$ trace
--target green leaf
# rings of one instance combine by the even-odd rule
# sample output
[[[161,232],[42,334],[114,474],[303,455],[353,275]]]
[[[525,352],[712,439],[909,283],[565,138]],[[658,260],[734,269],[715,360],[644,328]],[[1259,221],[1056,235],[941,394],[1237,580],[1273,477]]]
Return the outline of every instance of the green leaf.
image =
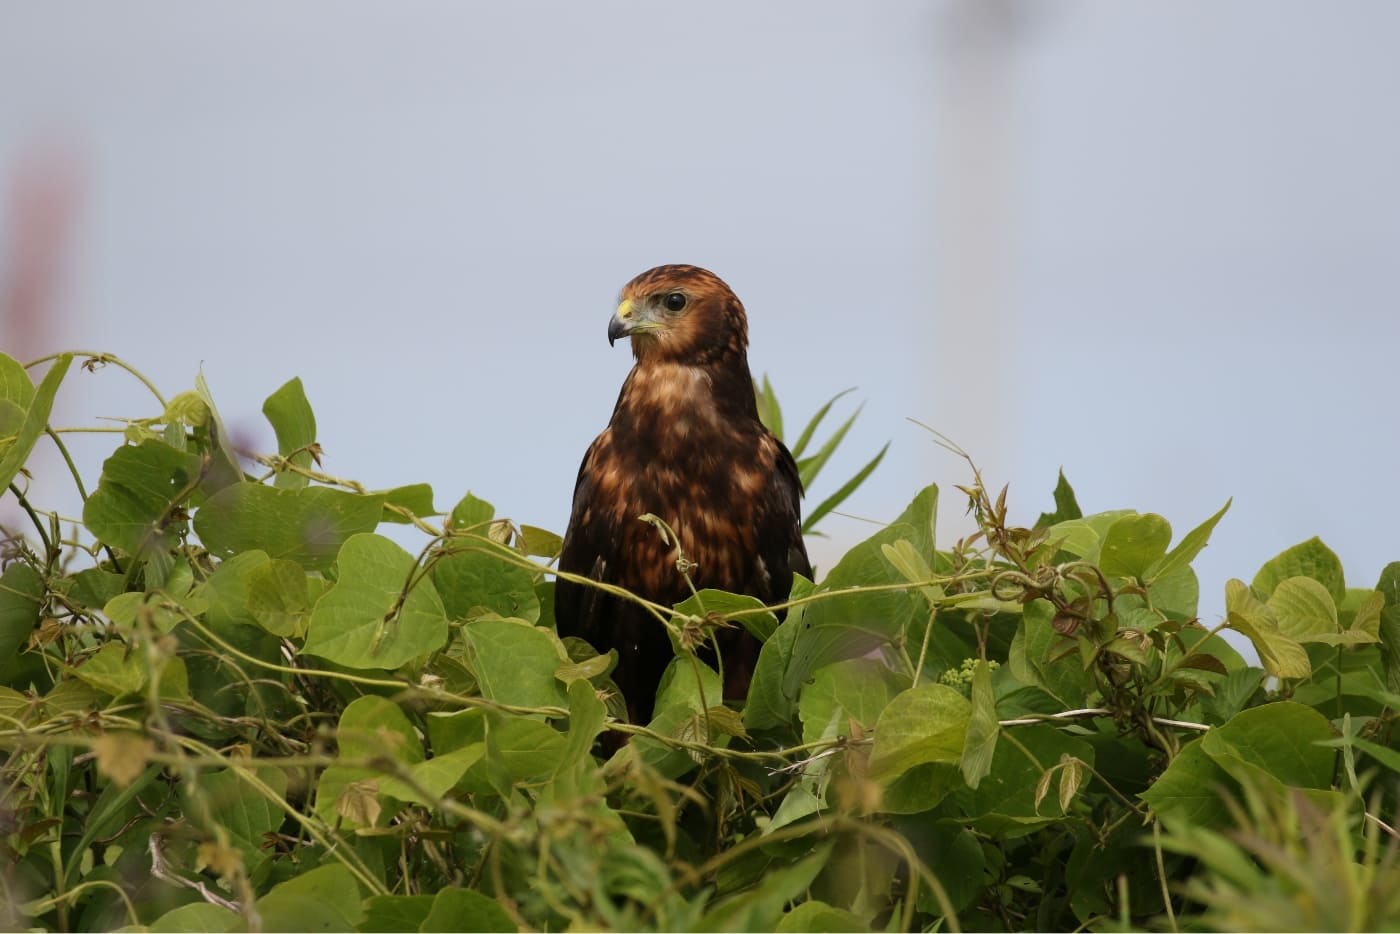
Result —
[[[797,698],[802,682],[816,669],[843,658],[861,655],[883,644],[895,642],[902,638],[916,614],[926,617],[922,598],[906,592],[888,590],[843,595],[809,604],[802,616],[802,627],[794,641],[790,662],[784,675],[782,691],[786,697]],[[904,538],[920,554],[931,555],[934,550],[934,528],[938,491],[932,484],[922,490],[896,520],[847,552],[818,588],[818,592],[902,581],[884,556],[883,545],[894,545]]]
[[[0,451],[6,450],[22,430],[28,410],[6,399],[0,399]]]
[[[310,578],[300,564],[290,560],[278,559],[267,561],[249,569],[246,579],[246,608],[260,626],[268,632],[285,637],[302,635],[314,602],[323,592],[324,580]]]
[[[797,932],[831,932],[868,931],[867,927],[853,913],[816,900],[810,900],[801,903],[782,916],[775,929],[780,934],[797,934]]]
[[[548,706],[568,706],[564,688],[553,673],[568,658],[555,634],[520,620],[482,618],[469,623],[461,629],[465,645],[464,659],[477,679],[483,695],[500,703],[531,707]]]
[[[1152,607],[1170,619],[1185,622],[1198,617],[1199,582],[1195,571],[1189,566],[1182,566],[1170,573],[1153,577],[1148,586]]]
[[[373,495],[382,495],[386,501],[382,521],[400,524],[411,524],[411,520],[387,507],[396,506],[407,510],[420,518],[436,514],[436,509],[433,502],[433,488],[427,483],[416,483],[392,488],[387,490],[378,491]]]
[[[964,696],[953,688],[940,684],[925,684],[905,691],[893,698],[878,719],[869,766],[870,777],[877,780],[893,779],[917,765],[930,762],[958,763],[961,759],[972,707]]]
[[[799,897],[809,888],[832,854],[834,842],[828,841],[816,846],[811,854],[790,866],[765,873],[760,884],[719,902],[703,916],[693,930],[699,931],[765,931],[774,929],[786,905]]]
[[[149,674],[143,653],[130,651],[124,643],[114,641],[108,643],[78,666],[63,666],[81,680],[97,690],[115,697],[141,692],[149,680]]]
[[[216,934],[246,930],[246,922],[242,915],[219,906],[202,902],[196,902],[183,905],[165,913],[149,925],[150,934],[180,934],[191,931],[200,931]]]
[[[1283,678],[1307,678],[1312,672],[1311,663],[1301,645],[1281,632],[1273,611],[1266,605],[1260,602],[1242,581],[1232,579],[1226,583],[1226,607],[1229,626],[1249,638],[1258,653],[1266,671],[1273,676]]]
[[[0,438],[0,492],[6,491],[23,466],[46,427],[56,393],[71,364],[73,354],[63,354],[56,359],[35,391],[27,375],[12,358],[2,355],[7,363],[0,370],[3,379],[5,398],[16,407],[23,407],[26,411],[13,436]],[[30,388],[26,391],[24,384],[29,384]]]
[[[283,559],[271,560],[263,551],[251,550],[222,561],[195,593],[208,604],[211,623],[220,629],[235,624],[254,626],[281,637],[303,636],[311,606],[331,584],[321,578],[311,578],[299,563]]]
[[[989,664],[984,660],[979,658],[973,671],[971,687],[971,708],[960,766],[968,787],[976,789],[981,781],[990,771],[1000,732]]]
[[[347,705],[341,715],[336,732],[337,742],[342,758],[357,759],[379,756],[388,756],[409,766],[424,761],[424,752],[415,728],[396,704],[382,697],[369,695],[358,698]]]
[[[242,483],[245,478],[240,465],[237,453],[232,447],[232,436],[225,427],[201,369],[195,376],[196,393],[207,407],[209,415],[208,429],[212,448],[208,462],[205,467],[202,486],[207,493],[214,493],[230,485]]]
[[[580,680],[589,681],[605,674],[613,667],[615,661],[614,652],[601,655],[591,655],[582,661],[572,661],[561,663],[554,673],[555,678],[568,685]],[[569,652],[569,640],[577,637],[567,637],[563,642],[566,652]],[[570,652],[570,658],[576,657]],[[591,646],[586,649],[591,652]]]
[[[1376,589],[1382,596],[1384,603],[1380,616],[1378,630],[1381,641],[1380,645],[1381,659],[1387,687],[1394,692],[1400,692],[1400,562],[1391,562],[1382,571]]]
[[[606,719],[606,708],[594,688],[585,680],[576,680],[568,686],[568,694],[570,714],[566,746],[555,770],[556,777],[578,765],[592,765],[590,751],[597,736],[603,730]]]
[[[1159,561],[1147,571],[1146,577],[1150,582],[1165,578],[1182,569],[1187,567],[1206,546],[1215,527],[1232,505],[1232,497],[1219,511],[1188,533]]]
[[[263,551],[251,550],[233,556],[219,563],[212,574],[195,590],[208,604],[210,622],[220,629],[225,629],[231,625],[257,626],[257,620],[249,607],[249,581],[254,571],[266,566],[270,560]]]
[[[489,524],[496,513],[493,505],[468,492],[450,513],[451,525],[455,531],[472,531],[485,536]]]
[[[876,455],[855,474],[833,493],[816,506],[810,513],[802,525],[803,534],[810,533],[818,522],[842,503],[867,479],[880,464],[889,448],[888,441]]]
[[[658,685],[655,708],[659,711],[669,709],[690,713],[701,713],[717,705],[722,694],[722,686],[717,673],[709,665],[699,662],[692,664],[690,658],[674,657],[670,661]]]
[[[783,437],[783,423],[781,409],[775,392],[766,373],[760,386],[755,383],[755,394],[761,423],[780,439]]]
[[[1348,590],[1348,604],[1351,604],[1351,594],[1360,594],[1355,605],[1346,605],[1341,608],[1343,612],[1343,622],[1346,628],[1353,631],[1363,632],[1379,640],[1381,615],[1385,605],[1384,596],[1376,590],[1362,591]],[[1350,611],[1349,622],[1345,614]]]
[[[795,444],[790,450],[795,459],[802,457],[815,432],[827,415],[835,402],[854,391],[856,387],[851,387],[834,395],[822,406],[818,410],[805,426]]]
[[[486,711],[480,708],[469,708],[464,710],[450,712],[430,712],[426,718],[430,744],[436,752],[441,753],[485,741],[486,729]]]
[[[1047,797],[1036,806],[1037,788],[1045,773],[1069,756],[1091,766],[1095,760],[1094,748],[1084,740],[1067,734],[1053,727],[1036,725],[1015,727],[1015,744],[1009,741],[998,743],[993,757],[992,768],[976,789],[964,788],[954,793],[955,800],[973,820],[974,830],[997,837],[1009,838],[1019,836],[1063,818],[1065,813],[1056,797]]]
[[[440,807],[443,799],[486,754],[486,745],[482,743],[435,755],[425,761],[410,766],[409,770],[411,781],[396,779],[386,779],[380,783],[380,791],[402,801],[416,803],[435,808]]]
[[[925,558],[906,540],[902,539],[892,544],[881,545],[881,551],[884,556],[907,581],[919,585],[919,590],[929,602],[930,606],[936,608],[946,597],[942,587],[932,583],[934,573]]]
[[[442,557],[433,567],[432,580],[441,596],[450,619],[465,619],[487,614],[524,619],[532,623],[538,621],[540,613],[539,599],[534,590],[534,575],[530,570],[507,561],[514,554],[503,547],[497,552],[484,543],[476,547],[484,550],[464,551]]]
[[[547,723],[540,720],[492,715],[488,719],[486,760],[504,768],[513,781],[520,782],[543,780],[551,776],[563,757],[568,744],[566,736]]]
[[[666,736],[683,738],[695,742],[707,742],[710,738],[704,735],[705,713],[720,702],[722,687],[718,674],[707,665],[692,656],[688,658],[674,657],[663,674],[658,688],[654,715],[649,727],[653,732]],[[695,763],[688,753],[644,736],[635,736],[630,745],[642,762],[670,778],[678,777],[693,768]]]
[[[0,729],[10,729],[19,725],[27,720],[26,714],[34,708],[32,701],[24,695],[10,687],[0,686]]]
[[[46,589],[43,577],[30,565],[16,560],[0,576],[0,659],[8,659],[22,651],[39,621]]]
[[[1292,702],[1278,702],[1245,710],[1222,726],[1212,730],[1201,739],[1201,749],[1238,781],[1249,781],[1265,777],[1274,783],[1309,789],[1330,789],[1332,781],[1334,754],[1317,743],[1329,739],[1334,735],[1327,718],[1310,707]]]
[[[305,395],[301,379],[297,377],[287,382],[265,400],[262,411],[272,426],[277,438],[279,454],[304,470],[312,467],[313,459],[309,447],[316,442],[316,423],[313,411]],[[307,485],[308,477],[293,470],[284,470],[275,475],[275,487],[283,489],[300,489]]]
[[[1322,584],[1332,597],[1334,604],[1341,604],[1345,597],[1345,585],[1343,569],[1340,560],[1319,538],[1314,537],[1288,549],[1266,562],[1256,575],[1252,583],[1255,590],[1267,599],[1279,583],[1289,578],[1303,576],[1311,578]]]
[[[1053,629],[1054,607],[1047,599],[1037,599],[1026,605],[1023,611],[1021,625],[1013,639],[1008,656],[1008,661],[1013,674],[1021,683],[1040,688],[1056,699],[1065,707],[1079,707],[1091,687],[1092,682],[1071,642]]]
[[[158,440],[147,440],[136,446],[125,445],[119,448],[105,461],[98,487],[86,501],[83,512],[84,525],[99,539],[133,555],[167,551],[175,545],[185,527],[184,519],[174,517],[174,509],[194,491],[200,477],[201,461],[197,455],[184,453]]]
[[[1400,773],[1400,751],[1395,750],[1364,739],[1357,736],[1342,736],[1320,741],[1321,746],[1338,747],[1351,746],[1369,755],[1385,768],[1392,772]]]
[[[417,931],[428,915],[434,903],[434,895],[378,895],[367,898],[364,902],[365,917],[359,928],[359,932],[374,932],[378,934],[390,934],[394,932]]]
[[[308,870],[276,886],[266,895],[258,899],[255,906],[262,923],[262,930],[270,932],[287,931],[348,931],[356,928],[363,915],[359,888],[350,870],[336,862]]]
[[[879,810],[889,814],[920,814],[934,807],[955,790],[964,786],[964,780],[958,764],[949,762],[930,762],[915,766],[883,785]]]
[[[343,544],[354,535],[371,532],[378,524],[383,507],[383,496],[357,494],[324,487],[285,490],[252,483],[238,483],[225,488],[208,500],[195,516],[194,527],[207,549],[217,557],[228,558],[242,551],[262,550],[271,557],[296,561],[308,570],[325,570],[333,564]]]
[[[419,578],[406,595],[402,594],[416,568],[414,558],[393,542],[369,532],[351,536],[340,551],[338,582],[316,603],[308,627],[307,639],[301,651],[352,668],[394,668],[441,648],[447,637],[447,620],[443,605],[430,580]]]
[[[1165,556],[1171,537],[1171,526],[1162,516],[1148,513],[1124,516],[1109,526],[1100,545],[1100,568],[1106,576],[1142,579],[1150,568]]]
[[[1066,520],[1079,519],[1083,515],[1072,487],[1067,480],[1062,467],[1059,472],[1056,486],[1053,492],[1053,498],[1055,505],[1054,512],[1041,514],[1034,525],[1036,529],[1045,528]]]
[[[10,403],[22,412],[27,411],[30,407],[35,394],[35,388],[24,366],[18,361],[4,353],[0,353],[0,399]]]
[[[863,402],[837,429],[822,445],[814,455],[796,460],[803,489],[809,488],[814,480],[846,435],[864,408]]]
[[[901,678],[879,661],[866,658],[857,658],[834,663],[817,670],[802,692],[799,703],[799,713],[804,725],[803,742],[808,743],[852,734],[850,721],[854,720],[866,733],[873,730],[881,713],[895,695],[910,682],[908,678]]]
[[[763,829],[763,834],[768,834],[789,825],[805,819],[825,808],[825,790],[830,777],[830,758],[814,763],[799,774],[796,782],[784,796],[772,818]]]
[[[1231,816],[1220,794],[1233,792],[1238,787],[1229,774],[1208,755],[1199,739],[1186,744],[1149,788],[1140,795],[1169,826],[1185,825],[1226,826]]]
[[[1109,527],[1120,518],[1137,514],[1132,510],[1113,510],[1075,519],[1065,520],[1049,527],[1048,543],[1057,551],[1062,551],[1074,557],[1096,562],[1103,537]]]
[[[65,679],[59,681],[44,697],[43,709],[45,716],[61,716],[73,714],[84,714],[99,708],[102,698],[103,692],[80,679]]]
[[[427,916],[417,930],[424,932],[516,932],[518,928],[509,915],[496,901],[476,891],[455,887],[445,887],[437,892]]]
[[[166,426],[161,438],[174,447],[183,451],[187,446],[186,428],[192,426],[207,428],[210,421],[210,408],[197,391],[188,390],[178,393],[167,402],[160,419]],[[132,438],[130,432],[133,426],[128,427],[128,438]]]
[[[765,609],[763,601],[751,596],[735,594],[708,588],[699,591],[675,606],[675,619],[691,616],[703,618],[716,616],[727,621],[732,613],[742,613],[732,621],[737,625],[741,625],[762,642],[769,638],[777,627],[776,614]]]
[[[453,786],[482,750],[456,750],[437,759],[446,759],[428,770],[421,739],[399,706],[384,698],[371,695],[358,698],[349,704],[341,714],[336,733],[341,761],[357,764],[332,766],[322,773],[318,784],[316,809],[318,816],[329,823],[337,823],[341,818],[337,811],[341,797],[352,784],[359,783],[360,794],[388,796],[403,801],[432,804],[431,795],[440,795]],[[393,769],[375,769],[359,765],[356,760],[385,759],[418,778],[420,774],[433,784],[427,797],[411,785],[393,777]],[[368,822],[346,818],[345,822],[353,826]]]
[[[959,822],[952,820],[930,820],[925,814],[909,819],[897,819],[893,827],[913,844],[918,856],[940,881],[954,911],[962,911],[977,899],[987,882],[987,856],[976,836]],[[920,910],[935,916],[943,915],[945,911],[931,885],[920,884],[916,903]]]
[[[124,589],[125,580],[124,575],[94,567],[83,570],[71,575],[69,579],[73,584],[68,596],[82,606],[89,609],[100,608]]]
[[[199,796],[209,818],[225,828],[229,836],[229,842],[241,853],[244,865],[250,874],[271,855],[263,847],[265,835],[279,828],[286,816],[281,807],[239,776],[232,768],[201,774],[195,794]],[[279,768],[261,768],[255,774],[280,798],[285,798],[288,784],[286,774]],[[195,811],[186,792],[187,812]]]
[[[805,605],[800,605],[790,609],[787,616],[767,641],[763,643],[750,685],[744,709],[744,721],[747,729],[752,730],[775,728],[790,722],[796,712],[796,697],[784,692],[784,674],[792,655],[792,650],[799,633],[804,627]],[[802,599],[815,589],[813,584],[800,575],[794,575],[792,599]]]
[[[545,529],[529,525],[519,525],[520,545],[527,555],[552,559],[556,557],[562,549],[563,540],[561,536]]]
[[[1311,578],[1299,576],[1278,582],[1266,604],[1272,612],[1282,634],[1298,642],[1308,642],[1315,636],[1336,634],[1339,630],[1338,612],[1332,598],[1324,586]]]
[[[1211,723],[1218,724],[1227,721],[1242,711],[1263,682],[1267,672],[1259,668],[1247,667],[1229,671],[1226,677],[1214,683],[1214,696],[1202,699],[1202,705]]]

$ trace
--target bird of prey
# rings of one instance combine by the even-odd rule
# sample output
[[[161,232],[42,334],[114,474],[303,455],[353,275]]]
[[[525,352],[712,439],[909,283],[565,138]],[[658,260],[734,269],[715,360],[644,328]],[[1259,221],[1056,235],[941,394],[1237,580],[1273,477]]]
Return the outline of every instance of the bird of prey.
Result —
[[[801,481],[791,452],[760,422],[747,355],[747,318],[741,302],[720,277],[691,265],[664,265],[642,273],[626,285],[608,327],[609,343],[629,336],[636,362],[622,387],[609,424],[586,451],[577,479],[570,518],[558,569],[618,587],[670,607],[691,595],[691,586],[750,595],[770,604],[788,599],[794,574],[812,575],[800,528]],[[560,577],[554,594],[558,634],[580,636],[603,654],[616,648],[619,660],[613,678],[625,698],[632,723],[649,722],[660,677],[674,654],[663,623],[637,603]],[[726,700],[745,697],[760,647],[756,638],[739,626],[718,631]],[[666,542],[658,527],[639,518],[649,514],[664,521],[678,541]],[[678,566],[676,545],[688,563],[689,582]]]

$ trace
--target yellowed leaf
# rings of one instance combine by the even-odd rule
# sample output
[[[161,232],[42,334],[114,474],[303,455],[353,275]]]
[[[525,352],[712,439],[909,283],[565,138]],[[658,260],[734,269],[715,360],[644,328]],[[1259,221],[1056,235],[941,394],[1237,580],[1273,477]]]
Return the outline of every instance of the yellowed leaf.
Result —
[[[151,740],[133,733],[105,733],[94,742],[93,749],[99,771],[121,787],[125,787],[137,778],[147,768],[150,758],[155,751],[155,745]]]
[[[347,821],[366,826],[375,826],[383,808],[378,800],[379,784],[374,778],[351,782],[347,785],[337,799],[335,804],[336,812]]]
[[[209,868],[222,878],[233,878],[243,870],[242,855],[237,849],[222,845],[214,841],[208,841],[201,844],[198,849],[196,871]]]

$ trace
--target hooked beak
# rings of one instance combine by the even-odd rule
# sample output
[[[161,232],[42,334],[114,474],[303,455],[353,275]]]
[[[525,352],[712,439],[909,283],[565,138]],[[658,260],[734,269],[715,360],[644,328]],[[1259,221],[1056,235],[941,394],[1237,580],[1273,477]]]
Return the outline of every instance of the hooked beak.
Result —
[[[618,306],[608,325],[608,338],[610,346],[614,345],[616,340],[622,337],[630,336],[635,329],[645,326],[645,320],[636,307],[631,299],[624,299]]]
[[[610,320],[608,326],[608,337],[609,345],[613,346],[618,338],[625,337],[630,333],[630,325],[615,313]]]

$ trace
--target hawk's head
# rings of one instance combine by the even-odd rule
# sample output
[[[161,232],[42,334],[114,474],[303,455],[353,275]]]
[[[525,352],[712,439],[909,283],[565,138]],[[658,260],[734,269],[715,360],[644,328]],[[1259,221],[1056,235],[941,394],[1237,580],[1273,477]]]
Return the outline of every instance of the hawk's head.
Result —
[[[731,289],[717,276],[705,269],[688,265],[664,265],[641,273],[623,288],[618,308],[609,322],[608,335],[610,344],[620,337],[631,337],[636,360],[704,364],[735,353],[743,358],[747,345],[747,326],[744,308]]]

